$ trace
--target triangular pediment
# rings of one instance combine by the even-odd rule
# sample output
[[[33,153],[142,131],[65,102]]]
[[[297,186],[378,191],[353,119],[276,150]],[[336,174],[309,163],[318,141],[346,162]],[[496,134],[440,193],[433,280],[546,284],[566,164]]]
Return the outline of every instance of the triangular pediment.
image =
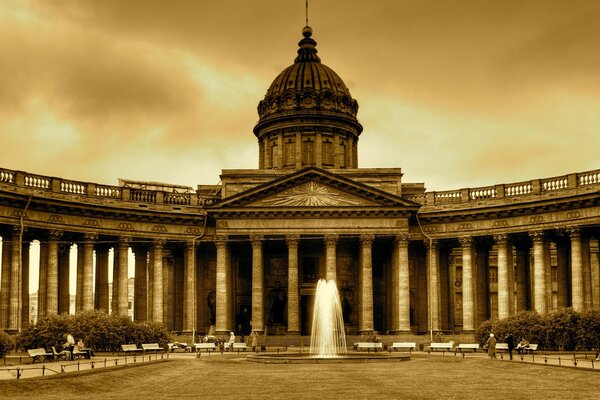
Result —
[[[295,186],[249,204],[249,206],[269,206],[292,207],[322,207],[367,206],[375,206],[379,204],[361,197],[347,193],[317,181],[310,181],[301,183]]]
[[[405,199],[320,168],[310,167],[299,171],[295,171],[285,176],[236,194],[220,201],[213,207],[223,210],[232,209],[269,209],[278,208],[301,209],[313,208],[317,209],[330,208],[340,208],[344,209],[359,208],[398,207],[419,209],[419,205]]]

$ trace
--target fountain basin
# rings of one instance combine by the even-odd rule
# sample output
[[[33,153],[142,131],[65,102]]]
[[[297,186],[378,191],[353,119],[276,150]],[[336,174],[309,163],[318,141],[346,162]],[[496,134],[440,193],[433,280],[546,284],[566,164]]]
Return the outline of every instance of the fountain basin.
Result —
[[[409,361],[411,358],[410,354],[386,353],[347,354],[342,356],[334,357],[321,357],[310,354],[292,354],[270,353],[247,354],[246,359],[251,362],[281,364],[313,364],[336,363],[361,363],[384,362],[394,362]]]

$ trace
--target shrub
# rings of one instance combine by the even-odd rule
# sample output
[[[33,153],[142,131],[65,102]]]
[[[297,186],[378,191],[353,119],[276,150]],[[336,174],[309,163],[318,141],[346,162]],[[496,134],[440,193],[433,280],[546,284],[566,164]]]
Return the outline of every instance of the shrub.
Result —
[[[0,357],[2,357],[12,349],[14,345],[12,337],[6,333],[4,331],[0,330]]]
[[[81,339],[90,347],[98,351],[115,351],[120,350],[120,345],[126,343],[134,343],[139,346],[143,343],[156,342],[165,347],[169,339],[169,333],[165,327],[160,324],[151,322],[133,322],[128,317],[109,315],[102,311],[92,310],[72,315],[52,315],[39,319],[35,325],[31,325],[21,331],[17,339],[18,347],[24,349],[40,347],[48,348],[52,346],[57,346],[64,343],[64,333],[71,333],[76,340]]]
[[[512,334],[517,343],[522,337],[531,343],[536,343],[545,350],[557,350],[566,351],[599,349],[600,345],[600,311],[577,312],[570,308],[555,311],[545,315],[541,315],[534,311],[523,311],[501,320],[486,320],[476,330],[475,335],[478,342],[483,345],[489,336],[493,332],[501,343],[508,333]]]

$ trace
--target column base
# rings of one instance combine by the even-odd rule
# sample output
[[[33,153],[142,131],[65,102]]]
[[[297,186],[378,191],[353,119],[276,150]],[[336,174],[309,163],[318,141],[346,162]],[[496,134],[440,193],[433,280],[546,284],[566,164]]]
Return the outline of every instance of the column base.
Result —
[[[412,332],[409,328],[408,330],[399,330],[389,331],[390,336],[391,335],[408,334],[412,334]]]
[[[300,331],[287,331],[286,334],[286,336],[300,336]]]

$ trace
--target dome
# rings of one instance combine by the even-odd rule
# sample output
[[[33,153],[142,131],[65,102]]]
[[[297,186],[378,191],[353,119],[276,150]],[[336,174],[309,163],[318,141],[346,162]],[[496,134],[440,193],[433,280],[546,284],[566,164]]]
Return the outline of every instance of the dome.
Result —
[[[296,169],[311,166],[326,168],[357,168],[357,146],[358,138],[362,131],[362,125],[357,121],[358,102],[352,98],[349,90],[338,74],[322,63],[317,53],[316,42],[312,37],[312,28],[306,27],[302,30],[303,37],[299,43],[298,54],[293,64],[282,71],[273,81],[258,106],[259,121],[253,129],[259,143],[259,169]]]
[[[329,67],[323,64],[317,55],[316,42],[312,37],[312,31],[311,27],[305,27],[302,32],[304,37],[299,43],[298,55],[293,64],[282,71],[271,84],[263,100],[259,102],[258,111],[260,119],[258,126],[267,120],[284,115],[322,112],[326,114],[342,114],[352,122],[359,125],[356,116],[358,109],[358,102],[352,98],[349,90],[338,74]]]

